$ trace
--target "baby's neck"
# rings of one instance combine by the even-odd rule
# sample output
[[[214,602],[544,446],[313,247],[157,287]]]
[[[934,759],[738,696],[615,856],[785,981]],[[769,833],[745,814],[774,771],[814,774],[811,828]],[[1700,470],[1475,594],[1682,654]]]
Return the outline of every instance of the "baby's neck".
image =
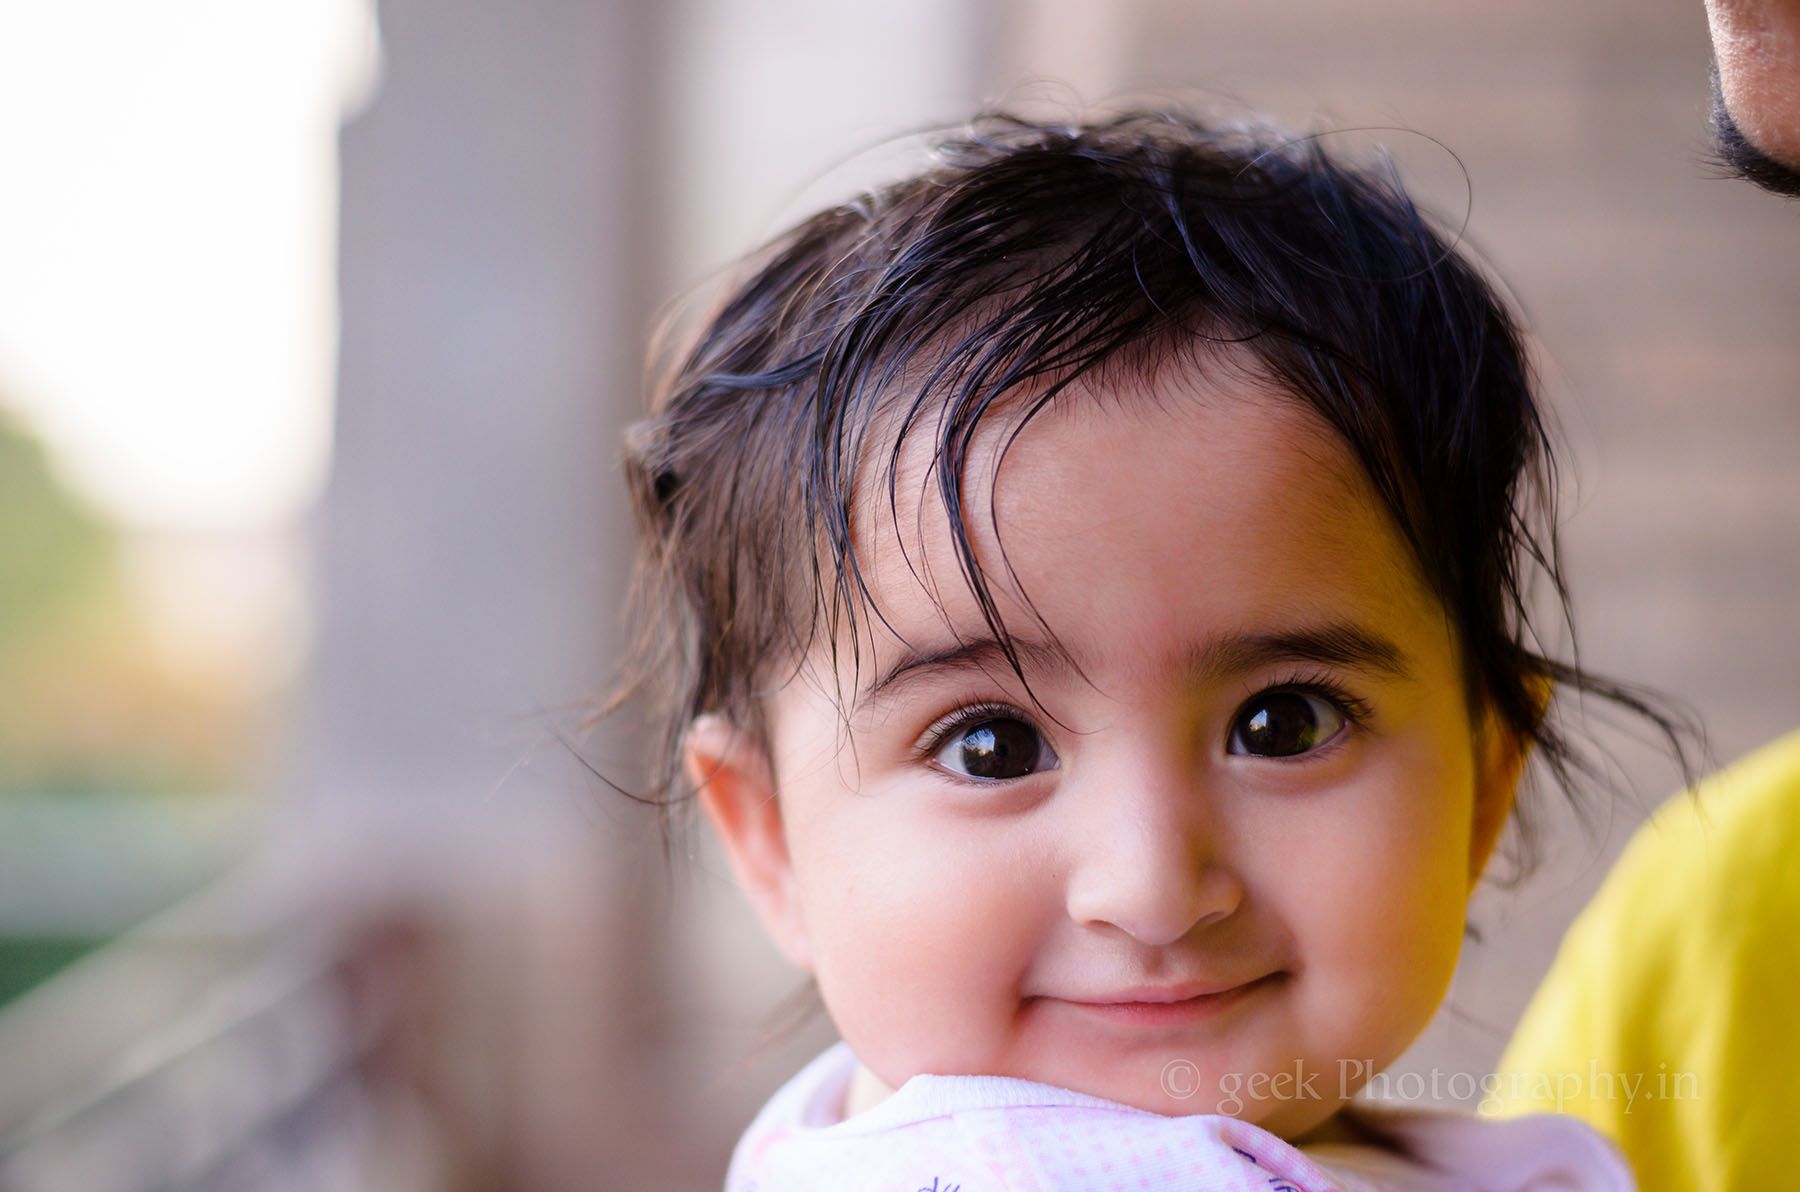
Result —
[[[846,1092],[842,1116],[849,1118],[875,1106],[892,1094],[893,1090],[867,1068],[859,1063],[854,1072]]]

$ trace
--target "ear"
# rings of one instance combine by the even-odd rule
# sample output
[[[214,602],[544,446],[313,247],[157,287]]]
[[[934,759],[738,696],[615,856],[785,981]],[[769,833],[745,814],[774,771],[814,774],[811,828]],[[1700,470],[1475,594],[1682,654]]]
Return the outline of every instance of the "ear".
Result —
[[[711,712],[697,718],[686,733],[682,751],[683,770],[721,842],[738,884],[778,948],[799,968],[811,972],[811,958],[770,759],[748,733]]]
[[[1531,742],[1505,723],[1490,704],[1484,710],[1476,736],[1475,808],[1472,827],[1469,884],[1472,891],[1485,870],[1515,804],[1518,787]],[[1541,715],[1550,695],[1550,684],[1546,678],[1541,695],[1536,692]]]

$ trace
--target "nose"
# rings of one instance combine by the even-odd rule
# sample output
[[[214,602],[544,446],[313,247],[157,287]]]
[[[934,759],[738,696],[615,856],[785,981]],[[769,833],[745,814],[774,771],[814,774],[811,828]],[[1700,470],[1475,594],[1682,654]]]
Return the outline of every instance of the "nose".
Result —
[[[1073,792],[1084,807],[1068,837],[1071,860],[1066,895],[1067,913],[1076,924],[1113,928],[1152,948],[1173,944],[1197,929],[1230,916],[1243,903],[1245,888],[1232,865],[1229,831],[1218,809],[1192,779],[1138,773],[1118,778],[1108,789]]]

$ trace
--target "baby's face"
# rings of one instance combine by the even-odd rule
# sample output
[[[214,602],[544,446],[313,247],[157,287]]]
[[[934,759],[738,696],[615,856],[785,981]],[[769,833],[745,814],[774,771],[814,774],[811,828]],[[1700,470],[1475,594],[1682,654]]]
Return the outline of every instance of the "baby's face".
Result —
[[[1416,1037],[1441,1002],[1458,955],[1468,894],[1512,797],[1517,757],[1470,724],[1451,631],[1345,448],[1308,412],[1259,390],[1195,393],[1189,385],[1150,401],[1077,398],[1030,423],[998,471],[994,518],[1018,582],[1008,582],[986,503],[997,421],[968,478],[970,535],[1047,718],[1001,659],[959,574],[940,503],[919,498],[929,429],[903,458],[897,519],[882,492],[859,510],[859,548],[880,612],[863,652],[845,736],[827,672],[790,683],[772,703],[772,761],[779,819],[772,838],[740,814],[725,841],[779,943],[815,976],[834,1023],[870,1072],[894,1089],[917,1073],[1008,1075],[1058,1085],[1161,1113],[1235,1112],[1292,1138],[1315,1126]],[[1054,657],[1020,587],[1092,682]],[[754,800],[757,783],[739,777],[736,798]]]

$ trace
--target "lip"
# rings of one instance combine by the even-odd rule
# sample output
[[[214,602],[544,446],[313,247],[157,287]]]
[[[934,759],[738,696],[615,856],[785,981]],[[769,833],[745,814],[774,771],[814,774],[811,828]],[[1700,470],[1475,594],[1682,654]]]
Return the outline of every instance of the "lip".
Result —
[[[1138,986],[1111,992],[1102,996],[1058,999],[1083,1012],[1120,1025],[1144,1027],[1168,1027],[1202,1022],[1222,1014],[1273,986],[1285,975],[1285,971],[1277,971],[1231,986],[1210,985],[1195,983],[1170,986]]]

